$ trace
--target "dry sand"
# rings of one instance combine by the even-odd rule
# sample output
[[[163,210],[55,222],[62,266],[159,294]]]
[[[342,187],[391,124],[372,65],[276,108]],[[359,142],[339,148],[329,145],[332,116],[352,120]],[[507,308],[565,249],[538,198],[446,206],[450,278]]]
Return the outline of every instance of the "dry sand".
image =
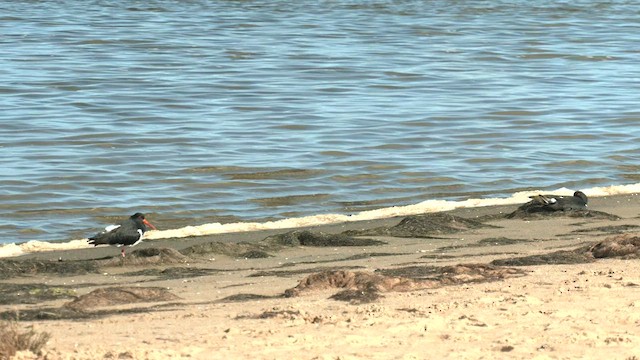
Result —
[[[460,209],[448,213],[324,226],[305,232],[270,231],[144,242],[122,262],[116,247],[43,253],[0,260],[0,313],[3,318],[18,318],[21,324],[52,334],[40,359],[526,359],[639,359],[640,351],[640,230],[637,194],[590,199],[590,212],[506,218],[517,206]],[[21,352],[16,358],[28,359],[39,357]]]

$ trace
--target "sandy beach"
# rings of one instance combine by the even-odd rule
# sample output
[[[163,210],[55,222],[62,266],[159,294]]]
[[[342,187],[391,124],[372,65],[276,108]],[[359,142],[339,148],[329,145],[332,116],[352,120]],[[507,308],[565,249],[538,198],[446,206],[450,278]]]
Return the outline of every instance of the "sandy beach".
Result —
[[[590,198],[589,211],[523,214],[517,211],[518,205],[465,208],[447,212],[322,226],[292,230],[275,230],[174,239],[149,240],[128,251],[127,258],[121,260],[118,248],[110,247],[44,252],[0,260],[0,315],[4,320],[17,319],[20,326],[52,335],[40,355],[20,351],[14,358],[25,359],[445,359],[640,359],[640,230],[637,194]]]

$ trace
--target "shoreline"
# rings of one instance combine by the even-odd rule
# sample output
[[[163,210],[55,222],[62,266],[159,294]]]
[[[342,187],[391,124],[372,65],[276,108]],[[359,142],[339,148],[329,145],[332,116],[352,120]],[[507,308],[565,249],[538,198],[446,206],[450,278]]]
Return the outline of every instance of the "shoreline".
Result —
[[[427,200],[416,204],[371,210],[349,215],[339,214],[323,214],[296,218],[284,219],[262,223],[247,222],[223,224],[213,223],[174,228],[171,221],[165,221],[161,226],[168,230],[150,231],[145,234],[145,241],[153,241],[163,239],[188,238],[192,239],[204,236],[220,234],[237,234],[272,230],[279,231],[289,229],[336,225],[366,221],[381,221],[385,219],[413,215],[423,213],[430,213],[457,210],[459,209],[519,205],[526,203],[532,194],[545,193],[553,193],[561,195],[570,195],[574,191],[566,188],[562,188],[554,191],[546,191],[538,190],[514,193],[510,197],[502,198],[470,199],[459,201]],[[40,241],[29,241],[17,244],[13,243],[0,246],[0,258],[14,257],[32,253],[90,248],[85,239],[74,240]],[[640,193],[640,182],[635,184],[615,185],[604,187],[596,187],[584,190],[592,201],[594,198]],[[100,231],[98,226],[94,231]]]
[[[405,216],[398,215],[386,218],[362,220],[286,228],[266,229],[248,231],[234,232],[174,238],[145,239],[129,251],[154,247],[169,247],[179,250],[191,246],[216,241],[236,243],[246,241],[252,242],[261,240],[265,237],[290,231],[310,229],[327,232],[340,232],[348,230],[361,229],[377,226],[391,226],[401,221]],[[88,259],[92,257],[103,257],[118,252],[116,247],[106,246],[93,247],[87,244],[81,248],[40,251],[12,256],[4,258],[43,259],[56,259],[63,257],[72,260]],[[505,214],[516,210],[520,204],[510,204],[508,205],[495,205],[461,208],[443,211],[433,212],[434,213],[449,213],[465,217],[479,217],[491,214]],[[640,201],[640,194],[630,194],[589,198],[590,209],[595,207],[613,211],[618,203]],[[86,240],[74,240],[81,242],[85,245]],[[626,211],[625,216],[631,216]]]
[[[584,257],[598,244],[615,237],[640,237],[638,194],[592,198],[587,213],[526,218],[506,218],[518,205],[464,208],[439,213],[307,227],[320,241],[303,245],[289,230],[275,229],[244,233],[216,234],[195,238],[149,240],[135,247],[124,262],[115,247],[54,251],[0,259],[0,265],[25,268],[14,273],[3,271],[0,313],[4,319],[19,315],[19,324],[52,334],[42,356],[51,359],[129,358],[134,359],[209,359],[213,353],[222,358],[273,359],[304,353],[304,359],[473,358],[487,357],[505,359],[603,357],[614,351],[623,359],[631,359],[640,347],[640,336],[635,335],[640,319],[635,308],[640,307],[640,250],[611,258]],[[415,232],[407,235],[397,229],[408,220],[423,221],[404,228]]]

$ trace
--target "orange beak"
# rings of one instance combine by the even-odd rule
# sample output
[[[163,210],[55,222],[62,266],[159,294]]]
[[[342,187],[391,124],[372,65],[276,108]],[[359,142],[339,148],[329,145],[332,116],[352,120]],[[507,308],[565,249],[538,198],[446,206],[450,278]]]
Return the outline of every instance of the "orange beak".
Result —
[[[154,230],[157,230],[157,228],[148,221],[145,219],[143,219],[143,223],[147,226]]]

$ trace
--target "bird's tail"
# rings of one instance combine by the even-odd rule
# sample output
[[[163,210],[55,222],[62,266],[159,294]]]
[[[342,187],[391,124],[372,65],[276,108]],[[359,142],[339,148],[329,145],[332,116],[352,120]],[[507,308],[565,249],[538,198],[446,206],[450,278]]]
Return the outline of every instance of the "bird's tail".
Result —
[[[108,243],[104,237],[98,236],[95,236],[88,238],[88,243],[91,245],[98,246],[96,245],[108,244]]]

